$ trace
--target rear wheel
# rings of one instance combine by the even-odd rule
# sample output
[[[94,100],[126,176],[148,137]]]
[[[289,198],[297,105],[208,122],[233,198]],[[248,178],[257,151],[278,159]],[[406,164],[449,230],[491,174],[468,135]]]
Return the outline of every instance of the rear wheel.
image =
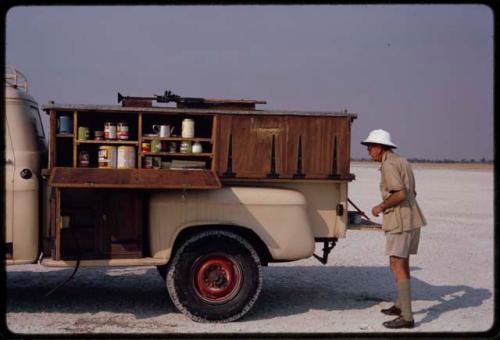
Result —
[[[176,307],[183,313],[195,321],[202,322],[229,322],[240,318],[249,311],[259,296],[262,285],[262,272],[259,257],[251,245],[243,238],[235,234],[224,231],[207,231],[196,235],[184,243],[176,253],[168,269],[166,280],[169,294]]]

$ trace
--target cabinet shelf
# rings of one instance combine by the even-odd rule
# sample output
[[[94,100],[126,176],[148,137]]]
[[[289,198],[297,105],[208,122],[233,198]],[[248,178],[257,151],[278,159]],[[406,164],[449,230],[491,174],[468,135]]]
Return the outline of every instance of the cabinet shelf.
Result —
[[[172,141],[187,141],[204,142],[208,142],[212,143],[212,139],[210,138],[192,138],[172,137],[158,137],[148,136],[144,136],[143,135],[142,140],[153,140]]]
[[[79,144],[108,144],[127,145],[138,145],[138,141],[122,140],[77,140],[74,142],[78,145]]]
[[[72,134],[64,133],[63,133],[56,134],[56,137],[59,138],[72,138],[75,136]]]
[[[158,152],[141,152],[142,157],[143,156],[172,156],[179,157],[177,156],[184,157],[208,157],[212,158],[214,154],[210,153],[178,153]]]

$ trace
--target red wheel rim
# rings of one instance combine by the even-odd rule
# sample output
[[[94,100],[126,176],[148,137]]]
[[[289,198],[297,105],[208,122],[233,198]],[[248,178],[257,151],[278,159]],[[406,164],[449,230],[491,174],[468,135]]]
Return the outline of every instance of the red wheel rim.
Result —
[[[240,289],[241,283],[241,271],[239,265],[232,259],[224,255],[211,254],[198,259],[193,266],[193,286],[195,291],[200,298],[206,302],[218,304],[228,301],[234,297]]]

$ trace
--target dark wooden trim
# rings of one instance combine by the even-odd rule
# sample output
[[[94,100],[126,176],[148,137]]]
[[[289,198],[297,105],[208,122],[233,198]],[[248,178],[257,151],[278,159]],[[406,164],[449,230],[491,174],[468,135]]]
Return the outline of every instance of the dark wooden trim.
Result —
[[[224,177],[235,177],[236,173],[235,174],[232,170],[232,134],[229,134],[228,150],[227,167],[226,171],[223,174]]]
[[[210,170],[179,170],[157,169],[109,169],[57,167],[53,169],[49,184],[54,187],[63,188],[127,188],[150,189],[216,189],[221,187],[220,180],[214,171]]]
[[[293,176],[294,179],[301,179],[305,177],[305,174],[302,173],[302,137],[300,134],[299,139],[298,149],[297,162],[297,171]]]

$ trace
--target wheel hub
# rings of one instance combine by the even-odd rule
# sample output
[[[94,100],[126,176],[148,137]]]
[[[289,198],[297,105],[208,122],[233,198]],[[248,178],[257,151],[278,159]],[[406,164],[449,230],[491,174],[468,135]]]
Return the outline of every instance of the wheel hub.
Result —
[[[239,290],[241,285],[241,270],[238,264],[231,258],[224,255],[207,255],[197,260],[193,267],[193,286],[195,291],[200,298],[206,302],[219,304],[227,301],[233,298]]]

